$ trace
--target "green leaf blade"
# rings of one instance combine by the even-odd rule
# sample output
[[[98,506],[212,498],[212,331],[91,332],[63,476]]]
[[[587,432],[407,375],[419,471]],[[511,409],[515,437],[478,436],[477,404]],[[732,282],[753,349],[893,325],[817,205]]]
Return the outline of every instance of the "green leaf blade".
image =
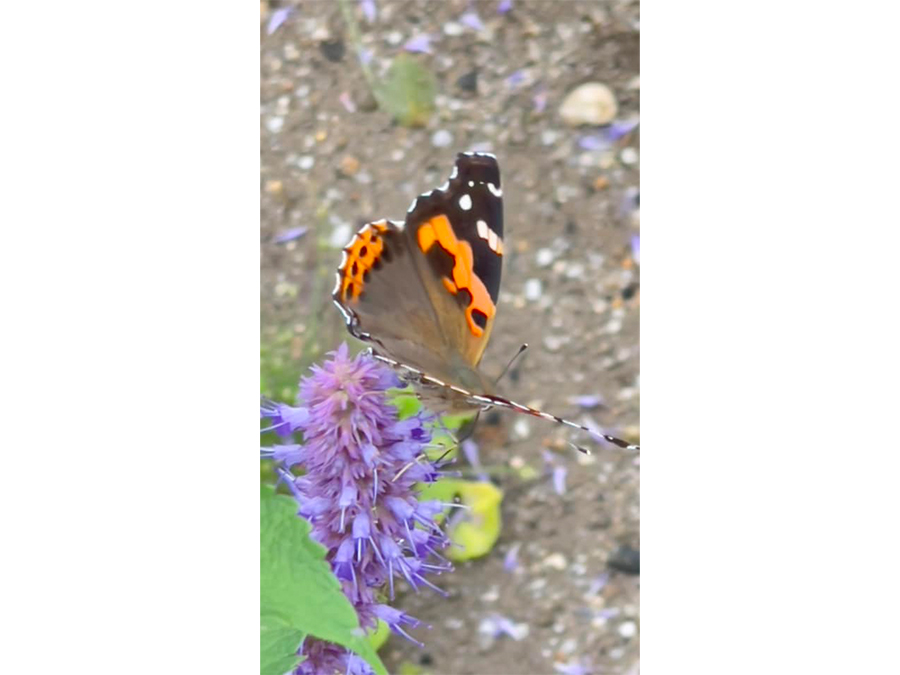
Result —
[[[261,609],[261,668],[273,668],[277,670],[261,670],[262,675],[282,675],[300,660],[294,653],[305,634],[344,646],[366,660],[379,675],[387,675],[386,669],[360,627],[356,613],[324,558],[326,549],[309,538],[310,524],[296,514],[296,503],[290,498],[276,494],[272,488],[264,486],[261,491],[260,603]]]

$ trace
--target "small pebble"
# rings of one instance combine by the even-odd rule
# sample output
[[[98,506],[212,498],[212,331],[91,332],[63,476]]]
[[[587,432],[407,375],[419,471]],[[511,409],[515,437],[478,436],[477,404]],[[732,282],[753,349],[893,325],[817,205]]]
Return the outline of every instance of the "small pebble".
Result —
[[[532,301],[539,300],[542,294],[542,284],[540,280],[535,278],[531,278],[526,281],[524,287],[524,295],[527,300]]]
[[[359,160],[352,156],[347,155],[340,161],[340,172],[346,176],[353,176],[358,172],[360,165]]]
[[[579,86],[567,95],[560,107],[559,114],[565,124],[575,127],[582,125],[604,125],[613,121],[618,111],[618,106],[614,93],[607,85],[596,82],[590,82]]]
[[[477,92],[477,82],[478,70],[473,70],[467,73],[466,73],[458,78],[456,84],[462,90],[468,92]]]
[[[572,263],[568,265],[565,271],[565,276],[570,279],[575,279],[582,278],[584,271],[584,265],[580,263]]]
[[[314,166],[315,162],[315,158],[310,155],[305,155],[298,158],[297,164],[300,169],[306,171],[310,169]]]
[[[552,569],[561,570],[565,570],[567,566],[567,559],[560,553],[552,553],[543,560],[543,565]]]
[[[453,141],[453,136],[449,131],[441,129],[435,132],[431,138],[432,144],[436,147],[441,148],[450,146]]]
[[[451,36],[458,36],[463,34],[464,30],[464,26],[462,24],[455,22],[451,21],[444,24],[443,29],[444,34]]]
[[[266,122],[266,126],[268,130],[272,133],[277,133],[281,131],[283,127],[284,123],[284,119],[281,117],[271,117]]]
[[[543,343],[545,347],[548,351],[555,352],[559,350],[563,345],[565,343],[565,339],[563,337],[552,335],[548,335],[543,338]]]
[[[620,158],[622,162],[627,165],[631,165],[635,164],[638,160],[638,153],[636,149],[632,147],[627,147],[622,150],[620,154]]]
[[[536,256],[536,261],[539,267],[546,267],[550,265],[553,261],[555,257],[554,253],[551,249],[547,248],[542,248],[537,251]]]
[[[625,638],[632,638],[636,633],[637,628],[635,623],[631,621],[625,621],[618,626],[618,631],[621,636]]]
[[[497,586],[493,585],[490,589],[481,595],[481,600],[486,603],[491,603],[496,601],[499,597],[499,590]]]
[[[530,426],[529,421],[520,416],[513,425],[512,431],[515,438],[520,440],[529,438],[530,432]]]
[[[329,240],[329,242],[333,248],[341,248],[345,246],[349,240],[351,235],[351,228],[349,224],[344,223],[335,227]]]

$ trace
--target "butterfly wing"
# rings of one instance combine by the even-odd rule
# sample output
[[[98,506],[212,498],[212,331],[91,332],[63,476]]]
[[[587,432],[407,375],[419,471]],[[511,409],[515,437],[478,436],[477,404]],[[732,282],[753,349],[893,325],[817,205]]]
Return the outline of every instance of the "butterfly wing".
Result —
[[[417,198],[409,209],[405,225],[390,221],[367,223],[345,248],[333,296],[352,334],[377,346],[382,353],[439,381],[473,391],[488,392],[491,388],[477,370],[493,327],[502,265],[502,206],[498,163],[492,155],[468,153],[459,155],[450,178],[445,185]]]
[[[460,153],[446,185],[416,199],[408,212],[405,229],[411,248],[417,253],[413,257],[440,324],[442,333],[452,352],[460,355],[464,363],[475,369],[480,362],[492,332],[498,298],[502,270],[503,240],[502,196],[499,169],[496,158],[491,155],[479,153]]]

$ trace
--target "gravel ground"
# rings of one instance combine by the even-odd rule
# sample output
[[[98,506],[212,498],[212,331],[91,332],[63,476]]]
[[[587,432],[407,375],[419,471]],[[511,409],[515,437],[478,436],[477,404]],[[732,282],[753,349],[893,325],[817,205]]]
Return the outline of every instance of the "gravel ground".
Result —
[[[403,127],[375,105],[338,2],[308,1],[261,5],[261,278],[264,367],[284,375],[270,377],[271,394],[348,336],[329,296],[341,248],[360,224],[379,217],[401,219],[413,197],[444,182],[459,150],[485,150],[498,156],[503,177],[506,257],[498,316],[483,368],[497,374],[523,341],[532,345],[505,380],[505,395],[580,421],[589,420],[629,440],[639,441],[639,262],[637,189],[639,178],[639,8],[637,2],[512,2],[508,12],[504,2],[372,2],[376,15],[369,21],[365,2],[348,4],[359,23],[359,40],[377,77],[404,48],[428,48],[412,57],[437,77],[436,110],[424,128]],[[639,652],[639,575],[611,568],[609,562],[639,548],[639,458],[613,447],[593,445],[589,458],[568,449],[569,430],[504,411],[487,415],[474,434],[484,464],[504,491],[502,534],[492,553],[436,580],[451,596],[405,593],[395,603],[433,628],[414,631],[424,650],[394,636],[380,652],[391,673],[638,673]],[[522,479],[522,467],[535,468],[538,478]]]

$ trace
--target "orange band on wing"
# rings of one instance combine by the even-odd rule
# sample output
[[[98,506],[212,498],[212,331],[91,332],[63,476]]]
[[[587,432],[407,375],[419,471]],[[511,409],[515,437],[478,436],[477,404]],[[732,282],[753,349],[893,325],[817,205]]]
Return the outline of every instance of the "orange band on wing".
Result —
[[[471,244],[457,238],[446,215],[438,215],[427,221],[418,229],[417,235],[419,248],[426,254],[435,242],[454,259],[454,266],[452,270],[452,279],[443,278],[444,287],[455,296],[461,288],[470,292],[471,300],[465,312],[470,331],[477,337],[481,337],[485,331],[474,321],[473,312],[476,310],[480,312],[489,320],[494,316],[495,307],[484,284],[474,271],[474,260]]]
[[[381,254],[384,246],[383,240],[376,234],[385,232],[387,228],[383,222],[378,222],[365,227],[359,232],[346,250],[347,254],[346,262],[342,269],[342,283],[341,298],[346,302],[348,290],[352,292],[352,296],[354,300],[358,298],[363,289],[365,273],[371,269]],[[371,228],[375,228],[376,232]]]

